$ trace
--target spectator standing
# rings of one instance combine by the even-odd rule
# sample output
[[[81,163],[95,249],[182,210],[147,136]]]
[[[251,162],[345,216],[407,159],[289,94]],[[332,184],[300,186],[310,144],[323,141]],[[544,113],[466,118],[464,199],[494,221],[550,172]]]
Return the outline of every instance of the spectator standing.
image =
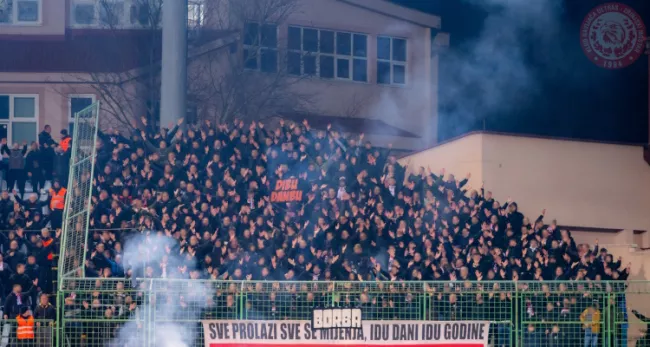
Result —
[[[25,189],[25,185],[26,179],[24,171],[25,167],[25,156],[27,149],[24,143],[22,147],[15,143],[9,153],[9,160],[8,164],[9,168],[7,178],[7,187],[10,191],[14,189],[14,184],[17,183],[19,193],[23,196]]]
[[[16,346],[33,346],[35,339],[35,322],[30,309],[27,307],[22,307],[20,315],[16,316],[16,322],[17,326],[16,331],[16,339],[17,341]]]
[[[40,147],[41,160],[40,161],[44,174],[44,180],[49,180],[50,182],[53,178],[54,170],[54,161],[55,153],[54,148],[58,146],[58,145],[53,139],[51,135],[51,129],[50,125],[45,125],[44,130],[39,134],[38,139]]]
[[[4,310],[4,316],[5,320],[11,317],[16,316],[20,314],[23,307],[29,308],[30,304],[30,299],[31,295],[36,289],[38,283],[37,279],[32,282],[33,285],[28,292],[22,292],[22,287],[20,284],[16,284],[13,286],[13,290],[8,296],[5,301]]]
[[[52,187],[49,192],[50,194],[50,203],[51,217],[50,215],[51,226],[53,229],[57,229],[61,228],[64,208],[65,206],[65,196],[67,191],[66,188],[62,187],[59,179],[55,179],[53,183]]]
[[[55,180],[58,180],[61,186],[66,187],[68,182],[70,159],[70,151],[64,151],[62,147],[59,146],[55,148],[55,153],[53,163],[53,175]]]
[[[32,191],[36,192],[44,189],[45,181],[45,173],[41,164],[43,157],[39,148],[38,144],[36,142],[32,142],[28,151],[26,155],[25,162],[25,170],[27,174],[27,177],[30,181],[32,187]]]
[[[45,147],[52,148],[57,146],[57,144],[53,139],[51,135],[51,126],[49,125],[45,125],[43,130],[38,136],[38,141],[40,146]]]
[[[2,158],[2,160],[0,164],[0,168],[2,169],[2,179],[5,180],[7,179],[8,161],[10,154],[10,149],[8,145],[7,138],[4,138],[0,139],[0,154]]]
[[[597,308],[591,305],[585,309],[580,316],[580,320],[583,324],[584,334],[584,347],[597,347],[598,345],[600,329],[600,312]]]
[[[68,152],[68,151],[70,148],[72,139],[71,136],[68,135],[68,133],[67,129],[63,129],[60,133],[62,137],[62,138],[59,144],[61,148],[62,148],[64,152]]]
[[[57,229],[54,236],[51,235],[51,231],[46,228],[42,228],[40,238],[36,243],[34,251],[39,268],[40,268],[39,283],[41,283],[40,288],[46,293],[53,293],[52,283],[53,285],[53,273],[52,269],[54,265],[54,258],[55,252],[57,252],[60,246],[59,239],[62,231],[61,228]]]
[[[37,330],[37,344],[40,346],[52,346],[52,331],[56,317],[55,307],[50,304],[48,295],[43,293],[40,297],[39,304],[36,308],[34,314],[34,318],[40,322],[36,322]]]
[[[523,333],[522,340],[522,346],[531,347],[544,347],[544,336],[541,332],[537,331],[535,324],[529,324],[526,331]]]

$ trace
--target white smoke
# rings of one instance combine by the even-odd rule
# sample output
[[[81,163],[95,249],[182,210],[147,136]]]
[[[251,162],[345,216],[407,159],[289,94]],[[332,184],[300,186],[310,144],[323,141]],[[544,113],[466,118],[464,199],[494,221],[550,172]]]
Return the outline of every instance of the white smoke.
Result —
[[[444,71],[439,82],[440,98],[442,102],[440,112],[455,123],[463,131],[480,121],[484,121],[492,115],[515,109],[531,101],[539,95],[539,77],[529,64],[531,51],[530,47],[535,47],[533,51],[544,56],[537,59],[551,62],[556,40],[560,37],[561,28],[562,0],[466,0],[466,2],[481,7],[488,13],[481,32],[476,38],[460,46],[454,46],[454,37],[451,36],[452,46],[445,56],[439,70]]]
[[[175,247],[176,241],[165,236],[141,234],[125,242],[124,253],[124,262],[125,268],[130,270],[132,279],[138,290],[143,292],[144,301],[139,305],[137,310],[119,330],[118,335],[111,345],[121,347],[142,344],[142,341],[134,341],[138,338],[155,339],[151,342],[160,347],[184,347],[193,345],[200,328],[187,322],[200,319],[201,312],[207,305],[207,298],[209,291],[205,283],[192,280],[160,280],[153,282],[139,276],[148,276],[153,267],[161,267],[161,263],[166,264],[166,274],[171,277],[180,270],[188,274],[196,268],[196,264],[187,260]],[[175,323],[176,317],[181,317],[185,323]],[[159,322],[152,322],[152,317],[159,318]],[[148,312],[153,314],[145,317]],[[160,269],[155,269],[157,275]]]
[[[463,0],[469,4],[479,7],[487,12],[482,29],[475,39],[458,45],[458,38],[451,33],[449,48],[432,47],[432,56],[438,55],[438,85],[431,86],[429,95],[420,91],[428,89],[429,78],[422,72],[427,70],[425,64],[430,64],[429,60],[409,61],[409,77],[406,88],[413,90],[406,99],[398,97],[392,88],[385,89],[371,108],[370,115],[395,126],[413,129],[422,136],[422,146],[429,146],[437,132],[440,137],[449,137],[440,133],[431,118],[413,119],[411,114],[408,125],[403,124],[403,113],[407,108],[412,111],[427,107],[437,95],[439,119],[451,120],[463,132],[491,115],[527,104],[539,94],[538,76],[529,64],[528,48],[534,45],[551,48],[555,45],[561,30],[562,0]],[[397,37],[411,37],[409,50],[420,51],[425,38],[412,37],[412,29],[408,24],[389,26],[381,31]],[[544,55],[543,59],[550,61],[555,59],[553,50],[534,49]],[[464,18],[460,13],[453,18],[441,17],[443,33],[447,22]]]

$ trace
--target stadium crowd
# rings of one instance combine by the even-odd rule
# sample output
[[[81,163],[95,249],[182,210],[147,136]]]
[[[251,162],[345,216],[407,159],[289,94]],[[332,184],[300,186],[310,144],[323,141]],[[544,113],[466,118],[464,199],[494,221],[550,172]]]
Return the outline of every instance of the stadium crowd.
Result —
[[[397,294],[384,296],[363,292],[341,298],[374,312],[373,317],[391,318],[409,314],[409,307],[418,307],[421,297],[412,295],[407,281],[446,281],[442,288],[429,287],[432,319],[488,319],[495,321],[510,319],[513,296],[496,281],[539,281],[539,292],[521,298],[526,311],[517,313],[522,321],[532,322],[524,336],[527,346],[576,346],[571,337],[580,335],[580,345],[598,334],[604,319],[624,314],[619,302],[589,294],[593,287],[571,287],[571,280],[589,280],[594,287],[602,280],[626,280],[631,269],[602,248],[576,244],[568,231],[560,229],[555,221],[545,222],[545,211],[532,219],[519,213],[517,203],[510,199],[502,203],[493,199],[491,191],[469,189],[470,174],[461,179],[443,171],[437,173],[422,167],[408,171],[388,149],[375,148],[361,136],[349,137],[330,128],[314,131],[306,120],[300,125],[279,120],[279,126],[269,130],[263,123],[236,121],[226,124],[177,124],[158,131],[142,120],[140,129],[128,136],[115,130],[99,132],[85,276],[100,278],[125,278],[120,287],[136,286],[134,278],[164,278],[269,281],[341,281],[389,283]],[[5,295],[4,317],[22,313],[26,305],[36,309],[36,293],[53,294],[51,269],[58,250],[64,198],[68,182],[70,138],[65,130],[59,143],[53,140],[48,126],[29,147],[2,143],[3,173],[9,186],[0,196],[1,247],[0,279]],[[263,290],[255,291],[242,308],[230,289],[219,290],[204,315],[223,319],[247,311],[246,317],[281,318],[298,316],[309,302],[332,302],[327,289],[306,287],[304,293],[288,299]],[[138,308],[138,297],[127,295],[101,296],[81,297],[68,296],[62,304],[78,307],[78,316],[95,313],[106,318],[123,317]],[[295,202],[276,202],[271,195],[289,179],[297,179]],[[510,345],[508,326],[498,326],[498,346]],[[138,250],[138,261],[129,261],[128,247]],[[543,322],[583,322],[569,327]],[[30,182],[32,193],[25,191],[25,180]],[[584,332],[576,334],[564,331],[575,328]],[[570,281],[556,286],[548,281]]]
[[[307,122],[288,125],[280,119],[280,126],[270,132],[259,122],[214,125],[209,122],[187,127],[186,131],[175,128],[158,132],[146,130],[127,138],[116,132],[102,133],[95,179],[87,276],[189,277],[241,280],[339,280],[361,281],[378,280],[394,281],[405,280],[626,280],[630,270],[602,249],[576,245],[569,232],[559,229],[555,221],[545,225],[543,212],[534,221],[522,215],[511,199],[502,204],[492,198],[493,193],[466,189],[470,174],[462,179],[421,168],[409,175],[389,149],[378,149],[359,138],[346,137],[328,127],[327,131],[313,131]],[[144,244],[157,237],[173,240],[172,246],[162,250],[146,247],[147,252],[183,256],[183,264],[151,263],[139,267],[140,273],[132,273],[137,266],[123,266],[123,242],[131,235],[150,235],[140,240]],[[303,194],[300,201],[276,203],[269,197],[279,181],[295,177]]]

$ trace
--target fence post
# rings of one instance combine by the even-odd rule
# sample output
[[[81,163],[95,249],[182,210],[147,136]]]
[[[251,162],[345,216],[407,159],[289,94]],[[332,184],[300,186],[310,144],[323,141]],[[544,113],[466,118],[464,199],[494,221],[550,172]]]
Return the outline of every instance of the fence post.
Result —
[[[523,299],[520,296],[519,287],[515,281],[514,286],[514,291],[512,297],[512,303],[511,310],[515,311],[511,320],[511,324],[513,331],[510,335],[511,342],[511,346],[520,346],[521,322],[520,311],[519,307]]]
[[[57,347],[60,347],[64,345],[62,339],[63,318],[61,314],[63,310],[61,309],[63,302],[63,291],[58,291],[56,295],[56,319],[54,323],[54,328],[55,330],[53,338]]]
[[[240,312],[239,313],[239,318],[240,320],[247,319],[246,308],[246,295],[245,290],[246,286],[245,285],[245,281],[241,281],[240,285],[239,302],[240,300],[238,307]]]
[[[420,320],[428,320],[428,317],[427,312],[428,314],[427,305],[427,297],[428,297],[426,289],[425,289],[427,285],[426,282],[419,282],[420,290],[420,294],[422,298],[421,303],[422,303],[421,312],[421,316]]]

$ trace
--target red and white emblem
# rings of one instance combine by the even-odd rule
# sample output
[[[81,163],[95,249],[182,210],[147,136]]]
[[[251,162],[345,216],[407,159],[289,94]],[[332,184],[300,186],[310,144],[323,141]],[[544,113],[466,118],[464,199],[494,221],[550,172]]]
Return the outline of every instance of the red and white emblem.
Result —
[[[585,18],[582,24],[580,33],[582,49],[590,60],[599,66],[609,69],[616,69],[623,68],[633,63],[645,52],[645,26],[641,17],[635,10],[626,5],[618,3],[605,3],[593,9]]]

